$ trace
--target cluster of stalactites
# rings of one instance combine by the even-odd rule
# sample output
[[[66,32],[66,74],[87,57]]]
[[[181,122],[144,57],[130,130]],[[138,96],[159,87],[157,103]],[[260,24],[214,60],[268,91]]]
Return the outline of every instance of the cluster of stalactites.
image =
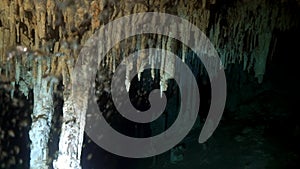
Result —
[[[283,6],[284,1],[280,2],[270,3],[265,0],[256,0],[252,1],[237,2],[232,8],[227,9],[225,13],[221,13],[214,18],[215,20],[209,35],[210,38],[217,49],[223,64],[227,67],[230,63],[239,63],[243,64],[243,69],[248,71],[254,70],[255,76],[260,84],[262,82],[266,67],[266,62],[269,55],[272,55],[276,46],[276,38],[273,34],[275,29],[281,30],[283,31],[293,27],[296,27],[298,23],[293,20],[293,16]]]
[[[89,35],[83,34],[87,26],[89,26],[89,18],[85,18],[82,14],[89,12],[90,5],[90,1],[81,1],[75,4],[71,3],[71,1],[62,1],[48,0],[44,1],[36,0],[1,0],[0,13],[0,73],[8,72],[13,76],[15,71],[17,76],[6,79],[9,80],[13,80],[12,84],[19,82],[20,73],[27,76],[25,72],[30,69],[33,77],[36,77],[37,65],[40,61],[43,65],[43,76],[50,75],[57,77],[61,76],[63,74],[68,81],[70,77],[70,69],[73,65],[79,50],[80,44],[80,39],[87,39]],[[26,48],[29,51],[21,51]],[[28,78],[33,80],[37,78]],[[21,66],[14,66],[15,64]],[[25,79],[29,77],[22,77]]]
[[[8,65],[6,71],[13,75],[14,74],[10,66],[14,64],[22,66],[13,66],[17,72],[12,83],[24,83],[19,80],[19,73],[31,72],[33,78],[23,77],[25,79],[32,79],[28,81],[34,81],[36,77],[37,64],[46,62],[45,66],[55,62],[58,64],[51,64],[51,74],[55,76],[63,76],[63,83],[66,84],[71,81],[71,70],[79,50],[80,46],[84,44],[89,37],[102,25],[117,18],[130,14],[151,11],[161,12],[178,11],[178,15],[188,20],[203,30],[207,30],[210,11],[204,7],[209,3],[204,0],[200,2],[195,0],[191,1],[180,0],[172,1],[165,1],[155,0],[145,1],[141,0],[135,1],[111,1],[98,0],[90,1],[86,0],[73,3],[70,1],[62,1],[48,0],[44,1],[34,0],[3,0],[3,4],[0,8],[1,13],[0,18],[1,23],[0,28],[0,63],[4,65]],[[43,51],[36,55],[41,57],[43,61],[26,61],[31,64],[26,66],[16,58],[27,58],[25,57],[16,57],[6,64],[7,58],[6,52],[13,46],[22,45],[33,51]],[[126,48],[121,51],[112,52],[111,56],[107,57],[106,63],[110,71],[114,72],[116,68],[116,60],[122,56],[128,56],[130,51]],[[158,44],[162,48],[170,48],[169,39],[160,37],[151,45]],[[161,89],[165,91],[167,87],[166,81],[172,77],[160,71],[161,81]],[[144,49],[146,44],[145,39],[140,39],[137,37],[136,41],[130,45],[136,45],[136,49]],[[139,80],[143,71],[145,62],[142,56],[135,67],[139,71]],[[162,59],[162,63],[170,66],[172,61],[166,60],[156,57],[151,60],[153,66],[157,59]],[[130,83],[127,77],[126,85],[129,90]],[[128,62],[128,71],[134,66]],[[43,69],[43,74],[49,73]],[[154,70],[152,70],[152,77],[154,78]],[[59,56],[65,56],[62,60]],[[26,81],[26,84],[33,84]],[[162,65],[161,70],[165,69]],[[26,89],[25,96],[28,93]],[[14,59],[15,63],[11,63]]]
[[[199,28],[204,32],[205,32],[209,24],[210,11],[204,7],[208,3],[204,0],[200,2],[195,0],[189,1],[182,0],[168,1],[151,0],[147,2],[140,1],[136,4],[120,3],[118,10],[113,16],[112,18],[116,18],[133,13],[152,11],[159,12],[166,12],[177,11],[178,15],[183,18],[188,20]],[[105,60],[102,64],[108,71],[114,73],[118,64],[123,59],[128,57],[131,53],[148,48],[158,48],[170,51],[176,54],[184,53],[182,57],[183,62],[186,62],[187,58],[189,57],[189,62],[193,62],[191,58],[193,58],[186,55],[191,51],[185,46],[166,36],[156,35],[138,35],[132,38],[124,40],[124,43],[117,44],[106,56]],[[150,55],[149,57],[145,57],[143,52],[138,53],[138,57],[136,61],[129,59],[124,60],[126,64],[125,83],[126,90],[129,91],[130,87],[130,72],[133,71],[137,72],[138,80],[141,80],[146,64],[149,64],[151,68],[151,78],[160,77],[160,86],[161,92],[166,91],[168,86],[166,82],[174,77],[175,69],[176,66],[174,58],[167,57],[166,53],[158,54],[158,53]],[[160,63],[160,70],[158,71],[154,69],[156,63]],[[120,25],[120,31],[125,27],[133,25]],[[200,62],[196,62],[199,64],[195,65],[195,69],[199,69]],[[167,66],[171,73],[166,73]],[[115,35],[111,35],[112,39]],[[182,49],[182,53],[178,51]],[[180,30],[183,32],[187,30]],[[187,41],[191,39],[186,39]],[[108,43],[110,43],[108,39]]]
[[[225,68],[228,64],[237,62],[243,63],[245,71],[254,68],[255,76],[261,81],[265,71],[266,61],[267,57],[274,48],[276,43],[276,39],[273,35],[273,31],[276,27],[281,30],[285,30],[297,23],[293,21],[293,17],[284,8],[280,7],[280,3],[286,3],[283,1],[271,4],[265,0],[243,1],[238,1],[224,12],[220,12],[212,15],[208,5],[218,3],[214,0],[209,1],[205,0],[200,1],[194,0],[167,0],[163,1],[159,0],[114,1],[96,0],[92,1],[86,0],[77,2],[49,0],[42,1],[38,0],[2,0],[0,8],[1,13],[0,18],[0,64],[4,64],[7,59],[6,52],[13,46],[20,45],[25,46],[34,51],[42,51],[48,55],[53,54],[58,56],[65,55],[65,59],[58,60],[55,76],[62,74],[66,84],[70,81],[71,68],[78,54],[79,49],[93,33],[103,25],[117,18],[131,14],[150,11],[161,12],[174,13],[183,18],[188,20],[210,36],[209,37],[217,49]],[[110,55],[112,56],[107,58],[107,64],[113,73],[116,68],[116,60],[120,57],[128,56],[130,51],[127,46],[123,49],[117,50]],[[155,47],[160,44],[161,48],[168,48],[168,38],[158,38],[149,45]],[[139,73],[139,79],[143,68],[143,62],[141,58],[135,67],[129,62],[127,68],[136,67]],[[131,45],[141,48],[146,44],[145,40],[138,37]],[[187,46],[179,46],[182,54],[183,63],[185,62],[188,52]],[[160,73],[162,78],[161,89],[165,89],[165,79],[168,79],[164,73]],[[127,89],[130,82],[126,81]],[[207,30],[210,24],[212,29]],[[152,77],[154,77],[154,71],[152,71]],[[212,19],[211,16],[217,16]],[[154,63],[156,59],[152,59]]]
[[[41,86],[42,77],[50,80],[48,81],[53,81],[53,80],[57,81],[56,77],[52,75],[54,70],[53,68],[56,68],[55,63],[58,57],[53,56],[49,56],[38,51],[33,51],[24,46],[16,46],[16,47],[7,52],[7,56],[6,61],[2,67],[4,67],[4,75],[7,81],[10,81],[12,86],[11,97],[13,97],[14,90],[16,83],[19,87],[19,90],[28,98],[29,90],[36,86]]]
[[[32,50],[40,50],[51,53],[66,53],[67,56],[76,57],[78,53],[72,55],[71,50],[64,49],[61,44],[64,42],[70,42],[73,48],[79,48],[79,45],[83,45],[90,36],[102,25],[117,18],[131,14],[150,11],[163,12],[177,11],[180,16],[188,19],[203,30],[207,29],[209,16],[209,10],[204,9],[205,5],[209,3],[204,0],[200,2],[196,0],[188,1],[183,0],[169,1],[152,0],[148,1],[144,0],[128,1],[114,1],[96,0],[92,1],[86,0],[74,3],[71,1],[65,1],[47,0],[43,1],[37,0],[2,0],[0,9],[1,13],[0,18],[0,63],[5,62],[5,53],[12,47],[18,45],[25,46]]]
[[[144,34],[131,37],[119,43],[108,52],[100,64],[100,68],[98,69],[103,69],[107,70],[108,76],[112,75],[116,70],[117,66],[124,60],[126,65],[125,66],[124,77],[125,75],[124,83],[126,90],[129,91],[132,77],[130,76],[136,75],[139,82],[144,78],[152,78],[152,80],[158,79],[160,87],[161,93],[167,90],[168,86],[168,80],[174,79],[176,73],[181,73],[177,70],[178,66],[176,62],[174,56],[168,54],[169,51],[174,54],[181,59],[182,63],[188,65],[192,70],[195,76],[201,75],[205,69],[201,62],[201,60],[196,57],[196,52],[186,46],[180,42],[170,37],[161,35],[148,34]],[[147,56],[145,56],[146,53],[139,51],[149,48],[162,49],[155,51],[155,54],[151,49]],[[212,63],[206,66],[211,66],[217,69],[220,69],[220,63],[218,62]],[[212,59],[212,57],[217,57],[205,52],[207,59]],[[150,68],[150,74],[144,74],[146,67]],[[102,83],[106,83],[105,79],[100,78]],[[185,75],[181,75],[180,78],[185,78]],[[129,57],[129,55],[135,53],[134,56]],[[196,34],[200,39],[201,34]],[[104,52],[99,52],[102,54]]]
[[[70,81],[70,71],[73,66],[80,47],[80,42],[79,38],[84,39],[78,32],[74,33],[72,25],[80,27],[87,19],[82,16],[82,9],[88,10],[89,6],[87,1],[73,4],[68,1],[61,2],[53,0],[40,1],[38,0],[2,0],[0,8],[1,13],[0,18],[0,74],[4,81],[11,81],[12,87],[12,93],[14,93],[15,84],[19,84],[19,88],[27,97],[30,88],[43,77],[53,77],[57,78],[63,75],[65,84]]]

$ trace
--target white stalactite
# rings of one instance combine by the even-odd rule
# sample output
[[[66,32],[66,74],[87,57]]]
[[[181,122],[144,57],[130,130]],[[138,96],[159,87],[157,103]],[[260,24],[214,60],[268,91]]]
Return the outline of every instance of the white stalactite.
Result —
[[[131,82],[130,81],[130,72],[133,68],[133,64],[131,60],[127,59],[126,60],[126,73],[125,77],[126,75],[125,79],[125,83],[126,91],[129,92]]]
[[[162,36],[162,50],[163,48],[161,55],[161,60],[160,64],[161,62],[160,73],[160,94],[162,98],[162,93],[167,90],[167,78],[165,70],[164,72],[165,68],[166,58],[166,53],[168,53],[163,50],[166,50],[167,39],[168,38],[164,36],[163,38]]]

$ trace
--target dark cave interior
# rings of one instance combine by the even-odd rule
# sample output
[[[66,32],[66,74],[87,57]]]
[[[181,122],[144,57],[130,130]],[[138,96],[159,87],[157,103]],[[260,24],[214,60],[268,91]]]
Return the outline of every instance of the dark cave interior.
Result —
[[[83,154],[82,162],[83,168],[105,168],[109,169],[126,168],[166,168],[233,168],[261,168],[272,169],[297,168],[299,163],[300,119],[297,109],[297,104],[299,93],[297,77],[297,73],[298,63],[294,59],[298,51],[298,44],[296,43],[300,36],[299,32],[293,31],[285,33],[278,33],[278,43],[272,60],[268,60],[267,68],[263,84],[258,84],[254,77],[243,71],[242,72],[240,65],[231,65],[227,72],[228,95],[226,107],[223,118],[215,134],[203,145],[197,144],[197,137],[202,123],[205,119],[205,106],[209,101],[209,93],[205,99],[205,94],[201,95],[201,99],[200,110],[202,113],[196,123],[194,128],[182,142],[186,147],[183,160],[174,164],[170,162],[170,151],[155,157],[143,159],[131,159],[115,155],[107,152],[99,147],[85,135]],[[20,152],[14,159],[24,161],[18,165],[12,165],[11,168],[28,168],[29,154],[29,144],[28,131],[30,127],[21,128],[16,124],[21,124],[25,125],[31,121],[29,117],[33,102],[32,95],[27,99],[17,91],[14,99],[10,98],[9,91],[1,89],[1,128],[16,133],[5,138],[1,144],[5,151],[9,150],[13,151],[16,146],[20,148]],[[150,125],[157,126],[152,124],[146,125],[137,124],[124,119],[116,113],[115,117],[106,119],[116,128],[125,134],[137,137],[147,137],[152,134]],[[51,155],[57,147],[59,128],[53,131],[49,144]],[[56,111],[55,118],[59,119],[61,115],[61,107],[63,103],[62,99],[57,99]],[[155,123],[162,123],[166,116],[164,115]],[[102,94],[104,103],[107,103],[107,95]],[[147,100],[144,98],[145,103],[139,104],[143,106],[147,104]],[[162,131],[168,126],[157,129]],[[138,83],[136,78],[133,84]],[[60,125],[58,120],[56,127]],[[170,94],[175,94],[171,90]],[[100,100],[98,104],[103,104]],[[141,86],[132,86],[132,88],[137,87]],[[108,111],[114,111],[109,108]],[[172,115],[176,117],[176,113]],[[142,109],[143,107],[136,107]]]
[[[244,71],[241,63],[229,63],[225,71],[227,84],[227,97],[225,109],[221,122],[211,138],[205,144],[199,144],[197,139],[207,115],[210,103],[210,84],[208,79],[205,75],[197,78],[201,98],[198,118],[193,128],[185,138],[174,148],[162,154],[153,157],[138,159],[125,158],[108,152],[97,145],[85,134],[82,152],[81,164],[83,169],[119,169],[123,168],[138,169],[157,169],[175,169],[179,168],[194,169],[198,168],[211,169],[295,169],[300,167],[300,148],[298,144],[300,140],[300,115],[297,107],[300,94],[299,89],[298,71],[299,63],[297,62],[300,34],[299,27],[284,31],[274,29],[273,36],[277,38],[275,48],[269,51],[263,82],[258,84],[254,70]],[[10,95],[10,83],[0,79],[0,168],[11,169],[29,169],[30,151],[30,142],[28,134],[31,121],[30,115],[33,108],[33,94],[31,90],[27,99],[18,89],[18,84],[12,99]],[[138,138],[149,137],[163,132],[175,121],[180,103],[178,87],[175,81],[168,80],[168,89],[165,93],[168,99],[167,106],[161,117],[149,124],[144,124],[132,122],[122,117],[115,108],[108,92],[100,92],[97,102],[107,121],[116,130],[129,136]],[[150,106],[148,99],[149,91],[159,88],[159,73],[154,80],[146,78],[138,81],[136,76],[131,83],[129,94],[132,103],[138,110],[147,110]],[[61,124],[63,101],[61,97],[63,88],[60,82],[55,93],[55,111],[48,145],[50,158],[49,165],[56,158]],[[226,5],[230,6],[231,0],[211,6],[211,11],[226,10]],[[151,71],[145,70],[142,76],[149,77]],[[96,83],[100,91],[106,87],[102,84],[97,84],[97,78]],[[299,6],[290,9],[299,10]],[[179,160],[173,158],[175,153]],[[0,28],[2,23],[0,19]]]

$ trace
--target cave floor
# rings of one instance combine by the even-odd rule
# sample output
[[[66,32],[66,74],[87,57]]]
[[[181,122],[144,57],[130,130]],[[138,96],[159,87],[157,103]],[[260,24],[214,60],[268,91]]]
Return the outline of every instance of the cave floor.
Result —
[[[211,138],[204,144],[198,144],[197,139],[201,128],[192,130],[189,136],[192,138],[187,144],[183,160],[174,164],[169,162],[170,152],[158,156],[156,165],[151,165],[153,158],[147,160],[151,169],[159,169],[163,168],[168,169],[243,169],[294,169],[299,168],[300,164],[299,145],[300,137],[299,118],[297,118],[297,113],[286,112],[292,111],[290,99],[283,99],[291,96],[284,92],[280,94],[278,92],[266,91],[258,95],[255,100],[250,101],[240,106],[238,110],[230,116],[226,115]],[[138,168],[145,168],[145,161],[141,160]],[[263,100],[268,100],[268,102],[263,102]]]
[[[157,169],[163,168],[168,169],[196,169],[200,168],[207,169],[276,169],[293,168],[295,169],[299,167],[299,155],[296,150],[296,143],[292,144],[293,140],[289,140],[292,138],[281,138],[279,133],[278,136],[265,136],[264,133],[265,127],[260,125],[256,126],[248,126],[236,124],[220,125],[218,130],[210,140],[206,144],[202,145],[197,143],[196,140],[190,143],[184,153],[184,160],[175,164],[170,163],[166,156],[161,158],[160,164],[148,168]]]

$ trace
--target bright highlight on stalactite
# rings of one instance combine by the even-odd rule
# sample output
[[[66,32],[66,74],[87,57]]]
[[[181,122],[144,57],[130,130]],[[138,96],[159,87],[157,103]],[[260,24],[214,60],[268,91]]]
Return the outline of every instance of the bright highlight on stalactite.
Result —
[[[74,2],[70,0],[63,1],[53,0],[1,0],[0,13],[0,75],[3,80],[12,82],[12,95],[17,84],[21,92],[27,97],[29,90],[34,89],[36,98],[44,97],[51,100],[53,91],[58,80],[62,79],[64,87],[64,100],[71,105],[64,105],[64,125],[64,139],[74,136],[74,143],[78,148],[69,145],[71,141],[61,140],[60,145],[71,152],[66,153],[60,152],[61,158],[77,159],[77,163],[68,162],[64,169],[74,164],[79,168],[81,147],[83,140],[84,122],[72,121],[72,117],[80,119],[85,116],[84,112],[76,112],[70,110],[74,104],[70,98],[75,97],[71,93],[72,71],[81,47],[92,34],[103,25],[113,20],[133,13],[150,12],[161,12],[173,14],[186,19],[201,29],[210,39],[215,46],[225,67],[234,63],[242,64],[244,69],[249,72],[253,70],[259,82],[262,82],[266,67],[266,60],[276,46],[275,30],[283,31],[299,25],[293,15],[279,4],[285,3],[289,0],[283,0],[279,2],[270,2],[266,0],[239,1],[217,12],[210,9],[223,2],[212,0],[162,0],[134,0],[130,1],[86,0]],[[181,57],[182,61],[192,66],[196,74],[203,72],[205,68],[197,61],[193,60],[192,51],[185,45],[165,36],[157,35],[138,35],[116,44],[106,56],[106,61],[100,64],[112,74],[122,59],[126,57],[131,53],[146,48],[159,48],[171,51]],[[151,78],[160,78],[160,92],[166,91],[168,87],[168,79],[172,79],[174,75],[164,73],[165,67],[172,68],[175,73],[174,58],[169,58],[162,55],[155,54],[146,61],[144,55],[140,55],[136,64],[127,58],[126,63],[125,87],[128,92],[130,88],[130,72],[137,69],[139,81],[143,76],[144,66],[149,63],[152,67],[151,72]],[[43,114],[35,114],[39,108],[37,104],[45,104],[36,102],[37,107],[33,114],[33,118],[45,116]],[[120,25],[119,30],[126,29],[135,29],[133,25]],[[153,69],[158,59],[161,61],[160,70]],[[51,122],[51,107],[47,107],[49,118]],[[79,131],[72,133],[75,126]],[[62,168],[58,163],[54,168]],[[200,35],[194,35],[195,39]],[[111,43],[108,39],[106,43]],[[194,39],[185,39],[191,41]]]

